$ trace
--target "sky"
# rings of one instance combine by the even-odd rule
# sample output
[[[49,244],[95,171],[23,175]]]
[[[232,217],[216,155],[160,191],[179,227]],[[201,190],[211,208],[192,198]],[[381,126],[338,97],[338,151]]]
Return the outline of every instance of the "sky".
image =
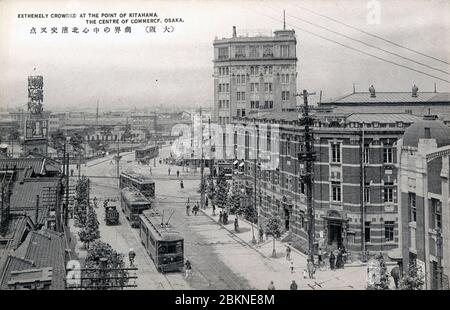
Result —
[[[218,1],[187,0],[183,1],[98,1],[0,0],[0,108],[26,108],[27,96],[27,75],[40,74],[44,76],[44,109],[80,111],[94,110],[98,100],[101,110],[132,108],[177,107],[211,107],[213,102],[213,38],[231,37],[232,26],[236,26],[238,36],[281,29],[285,9],[287,29],[295,29],[297,38],[298,76],[297,87],[312,92],[322,90],[322,100],[350,94],[355,83],[356,91],[367,91],[371,84],[379,91],[410,91],[413,84],[418,85],[420,91],[433,91],[435,82],[438,91],[450,91],[450,76],[450,2],[446,0],[352,0]],[[157,33],[146,33],[146,27],[151,24],[130,24],[132,18],[126,17],[132,33],[102,33],[103,27],[115,28],[115,24],[87,25],[86,19],[78,15],[82,13],[148,13],[156,13],[163,22],[165,18],[182,18],[183,22],[157,24]],[[19,18],[19,14],[67,14],[77,14],[77,18]],[[434,58],[430,58],[399,47],[356,30],[354,28],[376,35]],[[62,26],[89,28],[91,33],[60,33]],[[359,52],[348,47],[436,76],[431,77]],[[411,59],[407,60],[349,39],[349,37]],[[40,34],[40,27],[58,27],[58,34]],[[353,27],[349,27],[312,13],[318,13]],[[163,26],[174,26],[172,33],[163,33]],[[93,33],[92,27],[100,27],[100,33]],[[38,34],[29,34],[32,27],[37,29]],[[375,13],[379,4],[379,14]]]

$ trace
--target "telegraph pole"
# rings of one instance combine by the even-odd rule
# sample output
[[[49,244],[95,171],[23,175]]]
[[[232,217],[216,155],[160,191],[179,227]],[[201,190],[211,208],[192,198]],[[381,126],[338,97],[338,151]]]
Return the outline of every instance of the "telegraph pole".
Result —
[[[200,201],[201,207],[203,210],[205,207],[205,189],[204,170],[204,161],[203,142],[203,124],[202,113],[202,109],[200,106],[200,116],[201,136],[201,182],[201,197]]]
[[[304,89],[302,94],[298,94],[295,96],[302,96],[304,101],[303,110],[303,114],[299,122],[304,126],[304,140],[305,151],[299,154],[299,161],[305,163],[305,173],[301,173],[300,177],[306,185],[308,228],[307,226],[308,240],[308,255],[311,262],[314,262],[315,225],[315,215],[313,203],[313,166],[315,159],[315,153],[313,150],[313,135],[310,128],[313,124],[313,118],[309,115],[308,96],[311,95],[315,95],[315,93],[309,93]]]
[[[115,158],[116,159],[117,169],[117,177],[119,180],[120,176],[120,169],[119,165],[121,157],[120,155],[119,140],[118,138],[117,143],[117,154]]]
[[[442,256],[442,245],[443,241],[441,228],[438,227],[436,230],[436,235],[437,255],[438,262],[437,271],[437,277],[438,275],[437,281],[438,285],[438,289],[441,290],[443,289],[443,275]]]

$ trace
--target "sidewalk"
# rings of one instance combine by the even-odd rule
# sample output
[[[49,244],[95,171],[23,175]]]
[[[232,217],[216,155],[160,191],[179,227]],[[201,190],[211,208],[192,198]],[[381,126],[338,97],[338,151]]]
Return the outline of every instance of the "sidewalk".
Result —
[[[317,270],[315,275],[315,279],[303,278],[303,270],[306,269],[307,261],[307,256],[291,246],[291,257],[294,267],[294,274],[290,270],[290,262],[285,257],[287,243],[284,243],[279,240],[275,240],[276,258],[272,257],[273,243],[272,238],[266,239],[261,243],[252,244],[253,232],[257,241],[259,238],[258,230],[254,224],[252,234],[252,225],[246,220],[239,219],[239,233],[234,232],[234,223],[235,215],[230,215],[227,226],[219,223],[219,216],[220,208],[216,208],[216,215],[212,216],[212,207],[200,211],[225,229],[237,239],[253,249],[260,255],[264,257],[267,266],[267,270],[258,270],[256,275],[249,272],[245,275],[254,286],[258,289],[266,289],[270,281],[273,280],[277,289],[288,289],[292,280],[295,280],[300,290],[304,289],[315,290],[335,290],[358,289],[366,289],[367,280],[366,276],[367,272],[367,268],[365,264],[357,263],[346,265],[345,268],[333,271],[329,269],[323,271]],[[393,280],[391,284],[393,287]]]

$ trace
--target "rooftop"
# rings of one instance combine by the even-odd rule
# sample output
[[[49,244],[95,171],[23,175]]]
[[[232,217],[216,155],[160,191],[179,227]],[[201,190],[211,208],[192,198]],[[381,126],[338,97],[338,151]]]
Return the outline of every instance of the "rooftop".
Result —
[[[403,136],[403,145],[406,146],[417,147],[420,139],[435,139],[438,147],[450,145],[450,128],[442,122],[437,120],[421,120],[416,122],[407,129],[406,130]]]
[[[448,103],[450,106],[450,93],[424,92],[418,92],[416,97],[412,97],[412,92],[376,92],[374,97],[372,97],[370,92],[356,92],[350,94],[328,102],[322,102],[321,105],[338,104],[354,104],[377,103]]]

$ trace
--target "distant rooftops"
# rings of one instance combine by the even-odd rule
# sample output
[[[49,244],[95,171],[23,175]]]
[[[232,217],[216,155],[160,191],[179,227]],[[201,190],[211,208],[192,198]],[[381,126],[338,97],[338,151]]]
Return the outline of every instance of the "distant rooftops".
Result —
[[[243,35],[238,35],[236,28],[236,26],[233,26],[232,36],[229,38],[222,38],[220,39],[216,37],[213,44],[218,44],[232,42],[237,42],[260,41],[289,40],[296,40],[295,34],[295,30],[277,30],[273,31],[265,30],[244,30],[240,32],[245,34]]]

